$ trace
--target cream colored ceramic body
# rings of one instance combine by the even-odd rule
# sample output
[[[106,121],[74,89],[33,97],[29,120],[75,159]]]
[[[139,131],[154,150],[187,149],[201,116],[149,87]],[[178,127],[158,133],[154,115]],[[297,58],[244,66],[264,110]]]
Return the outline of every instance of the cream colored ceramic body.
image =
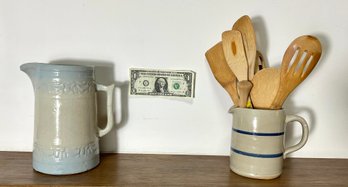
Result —
[[[27,73],[32,81],[35,93],[35,120],[34,135],[33,158],[33,169],[44,173],[57,175],[79,173],[90,169],[99,164],[99,138],[111,130],[113,123],[112,107],[111,106],[114,86],[95,85],[94,81],[93,68],[82,66],[58,65],[34,63],[29,63],[21,66],[21,70]],[[96,90],[107,91],[108,113],[108,123],[105,129],[99,129],[97,123]]]
[[[230,167],[233,172],[246,177],[260,179],[272,179],[278,177],[282,173],[283,161],[289,153],[296,151],[303,147],[308,138],[308,126],[305,120],[298,116],[285,114],[284,110],[264,110],[240,108],[234,108],[229,111],[233,114],[233,122],[231,148],[230,163]],[[297,144],[288,148],[284,147],[286,125],[292,121],[298,121],[302,127],[302,140]]]

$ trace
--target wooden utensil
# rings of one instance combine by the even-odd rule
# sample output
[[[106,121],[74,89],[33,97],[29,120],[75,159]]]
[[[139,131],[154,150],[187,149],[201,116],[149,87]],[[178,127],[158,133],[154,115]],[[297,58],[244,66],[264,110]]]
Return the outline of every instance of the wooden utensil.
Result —
[[[236,86],[237,85],[237,81],[236,77],[232,71],[229,67],[227,63],[224,55],[222,46],[222,42],[219,42],[205,53],[206,58],[215,78],[220,84],[228,93],[232,100],[235,105],[239,105],[239,99]]]
[[[238,90],[239,96],[239,106],[241,107],[245,107],[247,102],[247,99],[249,95],[252,84],[249,82],[248,84],[248,64],[245,53],[243,41],[242,36],[240,32],[236,30],[229,30],[231,31],[227,31],[223,32],[222,37],[222,42],[224,54],[228,65],[235,75],[240,83],[236,85]]]
[[[280,84],[279,89],[275,98],[270,108],[273,109],[277,109],[281,108],[285,100],[288,96],[311,72],[316,65],[320,58],[322,50],[321,45],[319,40],[313,36],[308,35],[304,35],[297,38],[293,41],[287,49],[283,57],[281,67],[280,80]]]
[[[253,86],[251,82],[247,80],[242,80],[237,83],[237,87],[239,95],[239,107],[244,108],[248,107],[247,106],[248,98],[249,98],[249,94],[251,90],[251,89]]]
[[[280,69],[276,68],[264,68],[256,73],[252,80],[253,87],[250,93],[251,100],[254,107],[254,108],[263,109],[269,109],[271,106],[277,94],[279,88],[280,78]]]
[[[259,51],[256,52],[255,64],[255,68],[254,75],[259,71],[265,68],[266,68],[266,66],[263,55],[261,55],[263,54]]]
[[[242,36],[240,32],[236,30],[230,30],[222,33],[222,37],[223,51],[228,65],[231,69],[239,81],[246,80],[248,80],[248,64],[245,53],[243,41]]]
[[[248,77],[250,81],[253,77],[255,68],[256,50],[256,38],[254,29],[250,17],[246,15],[244,15],[235,22],[232,29],[237,30],[241,33],[245,50],[246,57],[248,64]]]

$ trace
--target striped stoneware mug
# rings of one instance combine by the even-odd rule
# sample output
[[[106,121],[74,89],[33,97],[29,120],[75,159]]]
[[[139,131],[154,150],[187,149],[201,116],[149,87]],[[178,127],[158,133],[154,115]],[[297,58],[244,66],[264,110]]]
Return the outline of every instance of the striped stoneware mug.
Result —
[[[233,122],[231,148],[230,163],[230,167],[232,171],[242,176],[258,179],[272,179],[281,175],[284,160],[288,154],[298,150],[304,146],[308,138],[309,131],[307,123],[302,117],[294,115],[286,115],[284,110],[265,110],[241,108],[231,108],[230,111],[233,115]],[[286,127],[291,121],[296,121],[300,123],[302,127],[302,138],[298,144],[285,148],[285,133]]]

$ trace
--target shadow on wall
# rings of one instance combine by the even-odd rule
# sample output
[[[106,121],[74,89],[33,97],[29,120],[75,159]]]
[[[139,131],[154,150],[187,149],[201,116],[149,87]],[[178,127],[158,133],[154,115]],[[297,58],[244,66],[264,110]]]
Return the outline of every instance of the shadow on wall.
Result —
[[[267,33],[267,29],[265,25],[265,22],[261,16],[257,16],[252,18],[253,23],[256,36],[257,49],[263,54],[266,67],[269,67],[269,62],[267,58],[269,50],[269,39]],[[295,93],[290,94],[283,106],[287,114],[305,113],[310,118],[306,120],[310,128],[310,135],[314,132],[316,128],[316,117],[313,109],[309,108],[310,107],[297,106],[292,99],[292,95],[295,95],[299,88],[296,88],[293,92]],[[327,35],[323,33],[303,33],[303,35],[307,34],[312,35],[316,37],[320,40],[322,47],[322,53],[321,58],[318,63],[309,76],[314,76],[322,67],[321,63],[326,63],[327,57],[329,54],[331,49],[329,39]],[[295,136],[296,125],[290,124],[286,130],[286,146],[296,145],[295,144],[300,141],[302,135]],[[305,85],[307,80],[304,80]],[[279,63],[281,65],[281,58]]]
[[[115,80],[115,70],[114,63],[107,61],[79,59],[59,59],[48,62],[54,64],[82,65],[87,66],[94,66],[95,79],[96,83],[104,85],[108,85],[115,84],[115,90],[113,106],[114,110],[114,119],[115,123],[113,129],[107,134],[100,139],[100,148],[101,152],[118,152],[117,148],[118,148],[117,130],[123,127],[127,123],[128,119],[128,81],[123,82],[119,82]],[[97,109],[98,113],[98,125],[100,128],[104,128],[107,122],[107,111],[106,92],[97,92],[97,101],[98,105]],[[117,105],[119,110],[120,115],[116,115]]]
[[[267,29],[265,26],[265,22],[263,18],[261,16],[257,16],[252,18],[252,22],[253,24],[256,37],[256,46],[258,51],[260,51],[263,57],[266,67],[269,67],[269,62],[267,58],[268,54],[269,41]]]
[[[291,93],[284,104],[284,107],[286,110],[288,114],[305,113],[310,117],[306,120],[310,128],[310,134],[314,132],[316,128],[317,124],[316,125],[317,122],[315,114],[313,109],[308,107],[300,107],[296,106],[294,102],[291,99],[293,94],[294,95],[295,95],[300,92],[301,85],[299,85],[299,87],[294,90],[292,94]],[[327,57],[329,55],[330,51],[330,43],[328,38],[325,34],[321,33],[308,33],[318,38],[321,43],[322,47],[322,54],[320,59],[318,63],[309,76],[315,76],[316,72],[321,70],[322,65],[320,64],[325,63],[326,63]],[[297,128],[293,125],[290,125],[287,129],[287,134],[286,138],[287,146],[290,146],[295,144],[300,141],[301,136],[294,136],[295,128]],[[305,80],[300,84],[308,84],[306,80]],[[309,138],[310,140],[310,135]]]
[[[316,116],[313,109],[308,107],[302,106],[296,106],[292,99],[288,98],[286,102],[284,103],[283,107],[286,112],[287,115],[296,115],[299,113],[304,113],[309,117],[305,119],[309,127],[309,140],[310,138],[310,134],[311,134],[315,131],[316,127]],[[297,129],[301,127],[301,125],[297,122],[290,122],[286,128],[285,141],[286,142],[285,146],[288,147],[292,146],[300,142],[302,135],[302,131],[300,135],[295,135],[296,128]]]

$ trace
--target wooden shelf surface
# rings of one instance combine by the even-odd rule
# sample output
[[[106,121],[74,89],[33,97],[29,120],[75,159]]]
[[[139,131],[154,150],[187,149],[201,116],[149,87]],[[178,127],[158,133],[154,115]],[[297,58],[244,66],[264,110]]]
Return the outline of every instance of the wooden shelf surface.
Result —
[[[60,176],[56,176],[48,175],[37,172],[32,169],[32,154],[27,152],[0,152],[0,186],[15,185],[38,186],[52,185],[59,186],[167,186],[253,186],[348,186],[348,159],[315,159],[291,158],[285,160],[283,173],[279,178],[271,180],[260,180],[250,179],[234,174],[229,168],[229,157],[223,156],[195,156],[173,155],[122,154],[102,154],[100,165],[89,171],[80,174]]]

